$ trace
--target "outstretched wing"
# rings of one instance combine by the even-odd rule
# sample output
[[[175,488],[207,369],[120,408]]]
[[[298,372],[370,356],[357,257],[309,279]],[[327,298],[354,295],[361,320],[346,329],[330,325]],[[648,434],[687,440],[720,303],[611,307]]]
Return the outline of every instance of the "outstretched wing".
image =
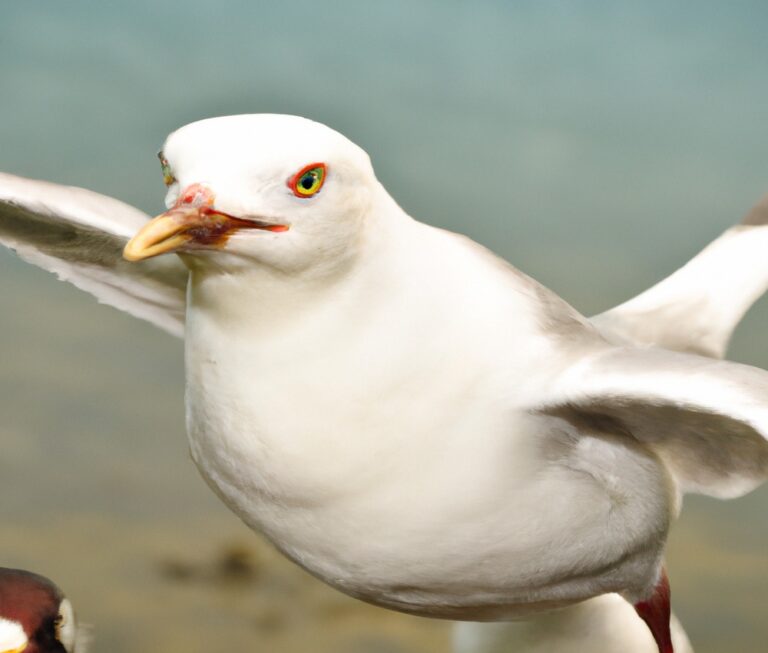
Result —
[[[680,269],[639,295],[612,309],[592,318],[592,322],[607,336],[617,342],[641,345],[654,345],[669,349],[696,353],[717,358],[723,357],[733,331],[748,309],[768,288],[768,195],[750,211],[741,224],[728,230]]]
[[[678,481],[681,490],[725,498],[739,496],[753,489],[768,477],[768,372],[749,366],[657,349],[622,348],[616,347],[586,356],[570,368],[556,381],[549,397],[536,411],[566,420],[584,431],[624,434],[647,444],[664,460]]]
[[[187,270],[177,257],[163,257],[130,264],[122,259],[122,250],[126,242],[150,218],[146,214],[117,200],[83,189],[38,181],[0,173],[0,243],[14,250],[23,259],[56,274],[60,278],[95,296],[98,300],[146,320],[177,336],[183,335]]]

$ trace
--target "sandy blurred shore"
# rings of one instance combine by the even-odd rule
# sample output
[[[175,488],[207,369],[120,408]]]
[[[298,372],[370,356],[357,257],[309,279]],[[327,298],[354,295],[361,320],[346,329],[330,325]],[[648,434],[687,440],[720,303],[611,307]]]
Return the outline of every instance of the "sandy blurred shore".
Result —
[[[295,566],[226,515],[184,524],[133,522],[120,523],[101,515],[71,515],[46,525],[21,524],[0,534],[0,559],[7,565],[32,568],[55,577],[76,605],[80,618],[93,626],[93,653],[206,653],[214,650],[337,653],[424,653],[449,650],[449,623],[403,615],[369,606],[329,588]]]
[[[0,532],[0,559],[4,564],[34,569],[56,578],[75,603],[82,619],[93,626],[93,653],[206,653],[212,650],[272,650],[287,653],[427,653],[450,650],[450,624],[400,614],[370,606],[330,589],[279,555],[270,545],[225,512],[182,522],[129,519],[122,521],[103,514],[68,514],[44,523],[18,522]],[[768,561],[762,550],[745,542],[730,550],[726,548],[744,526],[726,524],[720,534],[708,532],[707,506],[695,506],[675,531],[669,549],[669,564],[673,585],[673,602],[700,653],[720,653],[727,650],[743,653],[764,653],[764,644],[754,642],[764,628],[764,607],[760,599],[768,572]]]

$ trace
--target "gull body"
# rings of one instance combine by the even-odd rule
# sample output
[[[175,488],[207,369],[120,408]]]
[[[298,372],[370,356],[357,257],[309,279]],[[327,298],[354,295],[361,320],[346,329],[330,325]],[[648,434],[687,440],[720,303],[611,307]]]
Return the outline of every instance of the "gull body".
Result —
[[[536,607],[577,600],[621,586],[644,596],[661,554],[659,543],[635,526],[639,521],[665,533],[676,500],[667,472],[652,453],[617,440],[577,439],[571,426],[553,417],[530,415],[529,408],[578,352],[606,347],[598,333],[563,302],[471,241],[409,220],[381,189],[376,187],[371,210],[380,220],[368,225],[360,251],[340,273],[322,279],[273,276],[258,268],[234,276],[219,272],[215,259],[191,261],[186,340],[188,429],[193,459],[212,487],[249,525],[266,534],[280,549],[315,574],[359,598],[426,615],[498,618],[518,615]],[[607,566],[612,555],[624,565],[609,577],[573,583],[570,576],[575,568],[587,574]],[[622,480],[612,478],[616,466],[630,470]],[[612,493],[627,497],[617,508]],[[562,536],[581,532],[578,541]]]
[[[335,587],[372,603],[427,616],[475,620],[516,619],[615,592],[634,605],[663,653],[671,652],[668,587],[662,563],[666,534],[685,491],[724,497],[739,496],[761,483],[768,473],[768,373],[718,360],[738,319],[768,284],[768,231],[762,211],[727,233],[677,273],[632,301],[590,321],[550,291],[474,242],[409,218],[377,180],[366,153],[327,126],[291,116],[249,115],[198,121],[171,134],[161,153],[168,189],[166,213],[145,224],[135,210],[93,193],[2,177],[1,241],[25,257],[118,307],[185,337],[187,425],[192,457],[211,488],[246,522],[306,569]],[[741,282],[735,293],[722,271]]]

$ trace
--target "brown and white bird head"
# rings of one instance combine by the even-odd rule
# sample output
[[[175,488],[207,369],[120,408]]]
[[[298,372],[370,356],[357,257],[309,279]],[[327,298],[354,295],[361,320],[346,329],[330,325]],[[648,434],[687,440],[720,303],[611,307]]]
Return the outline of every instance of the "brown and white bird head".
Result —
[[[46,578],[34,573],[16,569],[0,568],[0,653],[84,653],[72,604],[55,584]]]

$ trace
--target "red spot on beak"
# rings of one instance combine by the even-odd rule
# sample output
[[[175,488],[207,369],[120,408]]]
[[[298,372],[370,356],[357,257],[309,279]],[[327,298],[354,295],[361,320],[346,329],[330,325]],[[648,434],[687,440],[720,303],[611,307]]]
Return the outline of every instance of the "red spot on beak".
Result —
[[[180,196],[173,207],[174,209],[179,208],[191,208],[212,207],[214,203],[215,197],[214,193],[206,186],[202,184],[196,183],[186,188]]]
[[[634,607],[638,614],[648,626],[654,638],[660,653],[674,653],[671,637],[670,626],[671,609],[670,604],[670,587],[666,570],[662,568],[660,578],[649,599],[636,603]]]

